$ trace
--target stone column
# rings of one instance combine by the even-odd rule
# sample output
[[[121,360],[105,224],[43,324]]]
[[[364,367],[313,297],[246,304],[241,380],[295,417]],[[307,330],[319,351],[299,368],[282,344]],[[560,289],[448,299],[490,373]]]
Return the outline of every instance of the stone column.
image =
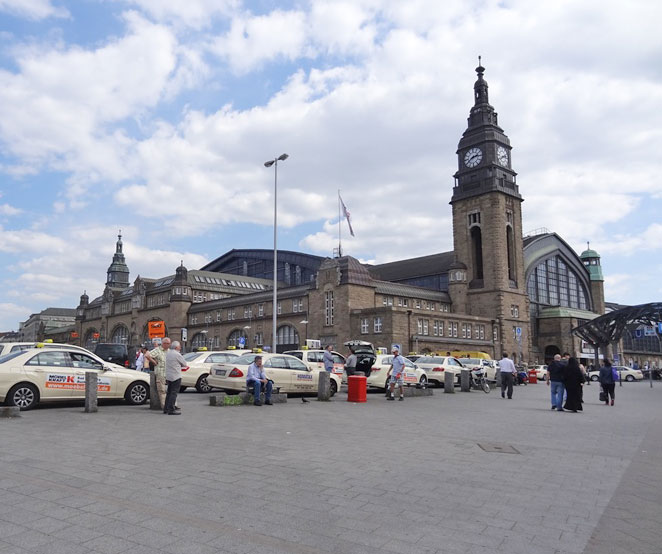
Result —
[[[326,371],[319,371],[318,390],[318,401],[330,401],[330,373]]]
[[[156,376],[153,370],[150,374],[150,410],[156,410],[163,411],[163,407],[161,405],[160,399],[157,388],[156,383]]]
[[[461,392],[470,392],[471,388],[470,369],[461,369],[461,381],[460,379],[461,386]]]
[[[97,392],[98,394],[98,376],[96,372],[85,372],[85,413],[94,413],[98,411]]]
[[[444,379],[444,393],[455,393],[454,387],[455,379],[455,374],[451,372],[445,372]]]

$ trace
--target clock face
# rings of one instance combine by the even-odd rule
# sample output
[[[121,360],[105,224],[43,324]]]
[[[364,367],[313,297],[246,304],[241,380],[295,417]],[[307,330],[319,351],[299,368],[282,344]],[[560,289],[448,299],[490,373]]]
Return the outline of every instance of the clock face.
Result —
[[[499,163],[503,166],[507,166],[508,164],[508,154],[507,150],[503,147],[499,146],[497,149],[497,158]]]
[[[482,160],[483,154],[480,148],[474,147],[466,152],[464,156],[464,162],[467,167],[472,168],[477,166]]]

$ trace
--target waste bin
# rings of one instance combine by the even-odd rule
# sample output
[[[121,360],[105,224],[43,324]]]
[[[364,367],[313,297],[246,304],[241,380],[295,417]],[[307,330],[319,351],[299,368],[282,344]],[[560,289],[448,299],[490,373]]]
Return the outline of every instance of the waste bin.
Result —
[[[528,375],[528,382],[531,384],[537,384],[537,375],[536,370],[532,369],[533,370],[529,370]]]
[[[364,376],[353,375],[348,377],[348,394],[347,398],[349,402],[367,402],[367,378]]]

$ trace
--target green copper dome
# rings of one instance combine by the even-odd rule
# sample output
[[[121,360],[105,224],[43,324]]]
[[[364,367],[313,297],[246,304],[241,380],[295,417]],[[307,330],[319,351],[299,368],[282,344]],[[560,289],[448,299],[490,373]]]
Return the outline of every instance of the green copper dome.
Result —
[[[590,249],[590,244],[587,242],[587,249],[580,254],[580,258],[589,272],[591,282],[592,281],[604,281],[604,279],[600,263],[600,255],[594,250]]]

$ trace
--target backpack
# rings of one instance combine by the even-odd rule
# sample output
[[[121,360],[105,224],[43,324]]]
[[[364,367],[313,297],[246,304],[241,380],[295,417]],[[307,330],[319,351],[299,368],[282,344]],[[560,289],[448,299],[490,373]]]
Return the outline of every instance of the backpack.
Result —
[[[611,369],[612,373],[612,378],[615,382],[618,381],[619,381],[619,375],[618,371],[616,367],[612,367]]]

